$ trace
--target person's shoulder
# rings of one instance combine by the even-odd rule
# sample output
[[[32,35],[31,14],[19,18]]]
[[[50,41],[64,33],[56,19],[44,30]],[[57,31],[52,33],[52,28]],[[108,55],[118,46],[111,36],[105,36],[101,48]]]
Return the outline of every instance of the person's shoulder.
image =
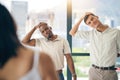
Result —
[[[111,30],[119,32],[120,30],[120,29],[116,28],[110,28]]]
[[[67,39],[62,36],[57,35],[57,39],[61,41],[67,41]]]
[[[54,65],[52,58],[51,59],[50,55],[43,51],[40,51],[39,59],[41,66],[43,66],[45,69],[49,68],[47,66],[51,67],[50,66],[50,65]],[[49,63],[48,64],[48,62],[49,62]]]
[[[42,58],[47,59],[49,57],[50,57],[46,52],[42,51],[40,51],[40,56],[42,60]]]
[[[60,39],[65,39],[63,36],[57,35],[57,38]]]
[[[46,39],[42,37],[43,38],[36,38],[36,42],[39,43],[41,43],[47,41]]]
[[[17,50],[18,54],[19,54],[25,58],[27,59],[25,60],[29,59],[32,59],[34,54],[33,48],[32,50],[31,48],[27,46],[28,47],[24,46],[21,46],[23,47],[19,47]],[[19,55],[19,57],[20,57],[20,56]]]
[[[34,47],[30,46],[23,46],[22,48],[23,52],[24,50],[25,52],[31,54],[29,53],[33,54],[34,50]]]
[[[37,38],[34,40],[41,40],[46,39],[42,37],[41,38]]]
[[[109,31],[109,32],[118,34],[119,36],[120,32],[120,29],[116,28],[111,28],[110,26]]]

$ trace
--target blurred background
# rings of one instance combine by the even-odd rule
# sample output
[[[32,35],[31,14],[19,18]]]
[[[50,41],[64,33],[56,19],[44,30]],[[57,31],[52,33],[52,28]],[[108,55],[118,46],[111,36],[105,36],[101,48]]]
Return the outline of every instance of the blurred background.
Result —
[[[69,31],[72,27],[84,13],[89,11],[94,13],[99,16],[99,19],[104,23],[110,26],[111,27],[120,29],[120,14],[119,10],[120,6],[120,0],[78,0],[0,0],[0,3],[4,4],[9,10],[12,14],[18,26],[18,33],[17,31],[20,40],[23,39],[23,38],[27,32],[28,32],[36,25],[41,21],[47,22],[52,28],[54,33],[57,34],[58,34],[67,39],[68,39],[72,52],[72,54],[74,61],[77,74],[78,78],[78,80],[88,80],[88,72],[90,67],[89,50],[89,42],[85,40],[75,39],[76,38],[71,38],[68,33]],[[71,78],[70,72],[68,71],[67,66],[65,61],[65,64],[64,73],[66,80],[70,80]],[[83,26],[78,29],[86,30],[90,30],[92,28],[90,28],[82,22],[83,23],[79,26]],[[42,37],[39,32],[40,31],[36,31],[32,37],[38,37],[36,38]],[[120,68],[120,58],[117,58],[116,63],[116,67]],[[120,78],[120,71],[118,70],[117,70],[119,78]],[[1,11],[0,13],[2,13]]]

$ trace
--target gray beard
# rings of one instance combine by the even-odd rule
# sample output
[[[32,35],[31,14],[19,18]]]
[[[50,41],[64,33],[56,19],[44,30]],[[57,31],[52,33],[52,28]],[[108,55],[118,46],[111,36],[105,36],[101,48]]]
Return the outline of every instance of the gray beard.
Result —
[[[50,33],[47,38],[49,40],[51,37]]]

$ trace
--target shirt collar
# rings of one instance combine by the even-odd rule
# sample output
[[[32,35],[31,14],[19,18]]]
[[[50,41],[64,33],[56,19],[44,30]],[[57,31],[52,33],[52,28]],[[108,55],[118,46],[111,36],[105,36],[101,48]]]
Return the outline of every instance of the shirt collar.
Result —
[[[60,39],[60,38],[57,34],[57,38],[54,40],[53,41],[53,42],[61,40]],[[51,41],[52,40],[48,40],[47,38],[44,39],[47,41]]]
[[[102,32],[97,31],[99,30],[94,29],[96,32],[101,33],[105,33],[111,28],[109,27],[107,28]]]

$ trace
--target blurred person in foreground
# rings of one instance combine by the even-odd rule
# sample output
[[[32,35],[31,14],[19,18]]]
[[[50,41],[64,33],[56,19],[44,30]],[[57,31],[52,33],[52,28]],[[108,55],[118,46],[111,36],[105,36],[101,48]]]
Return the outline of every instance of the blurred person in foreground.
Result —
[[[1,4],[0,5],[0,80],[58,80],[55,69],[53,68],[55,68],[51,58],[46,54],[43,52],[35,51],[31,49],[27,48],[21,44],[18,38],[16,33],[17,29],[15,22],[12,17],[8,10]]]
[[[74,63],[72,57],[70,53],[71,53],[68,41],[58,35],[53,34],[52,29],[48,24],[44,22],[40,22],[40,23],[31,29],[31,31],[26,35],[22,41],[23,43],[31,46],[35,46],[41,48],[39,49],[47,52],[45,53],[48,53],[51,57],[55,65],[56,72],[57,72],[59,76],[59,80],[64,80],[64,78],[62,70],[64,67],[64,55],[67,61],[68,66],[71,72],[73,80],[77,80],[75,79],[77,78],[74,66]],[[37,30],[38,28],[41,33],[43,37],[44,36],[43,38],[34,39],[33,37],[31,40],[31,37],[35,30]]]
[[[83,15],[80,19],[73,27],[70,31],[70,35],[78,38],[89,40],[90,44],[90,53],[91,63],[92,63],[91,67],[89,71],[89,80],[118,80],[117,72],[115,71],[116,67],[115,69],[115,64],[117,56],[117,55],[120,51],[120,30],[113,28],[111,28],[107,25],[101,23],[99,19],[99,17],[94,14],[90,12],[86,12],[85,15]],[[78,30],[80,23],[81,25],[82,20],[84,20],[85,24],[93,28],[92,30],[88,31]]]

